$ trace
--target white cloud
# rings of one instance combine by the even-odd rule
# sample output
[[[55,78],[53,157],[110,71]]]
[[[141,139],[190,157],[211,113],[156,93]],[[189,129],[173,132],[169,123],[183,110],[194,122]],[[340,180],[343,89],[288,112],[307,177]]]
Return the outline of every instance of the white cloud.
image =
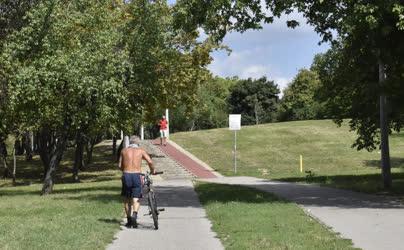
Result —
[[[283,93],[285,89],[292,80],[294,78],[277,77],[276,77],[273,79],[275,83],[275,85],[276,83],[281,91],[280,95],[279,95],[281,99],[283,95]]]
[[[268,75],[269,71],[269,69],[267,66],[261,65],[251,65],[241,71],[240,76],[242,78],[260,78],[260,77]]]
[[[226,77],[237,76],[244,78],[245,77],[253,77],[246,75],[245,69],[252,66],[248,65],[252,62],[247,58],[251,58],[256,53],[256,49],[250,49],[252,50],[246,49],[248,50],[236,51],[233,52],[228,56],[226,52],[221,51],[214,54],[214,60],[209,67],[213,74],[222,76]]]

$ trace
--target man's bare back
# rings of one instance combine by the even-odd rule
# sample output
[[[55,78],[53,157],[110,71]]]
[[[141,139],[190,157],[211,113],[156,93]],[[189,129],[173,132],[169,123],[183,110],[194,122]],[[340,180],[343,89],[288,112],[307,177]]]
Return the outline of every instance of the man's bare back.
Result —
[[[122,171],[122,172],[129,173],[140,173],[141,171],[141,164],[143,159],[147,162],[152,172],[154,171],[153,163],[150,157],[143,149],[139,148],[126,148],[121,151],[120,161],[119,165]]]

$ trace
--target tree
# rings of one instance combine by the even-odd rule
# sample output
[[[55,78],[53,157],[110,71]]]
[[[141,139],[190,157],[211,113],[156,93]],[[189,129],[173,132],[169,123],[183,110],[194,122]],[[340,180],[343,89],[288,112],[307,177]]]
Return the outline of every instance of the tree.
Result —
[[[230,95],[228,101],[230,108],[230,112],[236,114],[242,114],[242,123],[246,125],[251,124],[257,124],[275,121],[278,107],[278,95],[280,92],[278,86],[272,81],[268,81],[266,77],[264,77],[254,80],[250,78],[246,80],[241,80],[230,89]]]
[[[378,104],[374,106],[374,100],[369,100],[371,105],[379,109],[379,117],[374,116],[375,112],[371,115],[367,112],[352,112],[351,128],[358,131],[359,137],[355,144],[358,148],[369,147],[369,142],[373,148],[380,137],[382,172],[384,187],[389,188],[391,184],[390,162],[388,136],[391,125],[399,129],[402,125],[401,120],[396,118],[388,119],[390,115],[403,113],[400,109],[390,112],[387,108],[388,103],[396,99],[402,99],[403,96],[393,94],[392,90],[400,89],[400,80],[402,83],[404,41],[404,4],[400,1],[393,0],[387,1],[359,2],[343,0],[337,1],[274,1],[271,5],[272,11],[277,14],[296,8],[305,14],[309,23],[313,24],[322,36],[324,41],[333,41],[334,45],[340,47],[341,56],[338,67],[346,78],[356,80],[343,90],[345,93],[353,89],[360,91],[359,97],[363,100],[377,93],[378,99]],[[367,83],[364,91],[358,89],[359,83]],[[353,104],[358,103],[349,97],[356,94],[346,96],[348,102]],[[332,35],[333,30],[337,32],[338,36],[335,40]],[[367,72],[372,74],[366,76]],[[347,63],[345,66],[340,63]],[[357,75],[353,76],[354,71]]]
[[[302,120],[317,119],[322,118],[322,104],[315,99],[315,95],[320,83],[318,77],[317,73],[313,71],[305,69],[301,69],[298,73],[293,80],[284,91],[284,94],[281,101],[281,109],[280,120]]]
[[[94,144],[105,131],[114,135],[119,129],[129,133],[133,128],[136,119],[147,119],[159,108],[174,107],[180,103],[191,105],[196,101],[196,89],[210,76],[205,66],[210,62],[209,52],[217,46],[209,38],[202,42],[197,41],[198,34],[195,30],[189,33],[173,29],[173,9],[164,1],[147,1],[143,0],[127,1],[91,0],[55,1],[43,0],[32,6],[22,18],[25,22],[24,26],[12,32],[2,41],[1,66],[0,71],[7,94],[7,105],[12,115],[12,122],[16,133],[22,134],[28,131],[36,131],[38,148],[44,167],[44,183],[41,194],[51,193],[53,186],[53,177],[61,160],[69,139],[74,139],[76,143],[76,154],[73,170],[73,178],[78,181],[78,170],[83,167],[83,149],[86,143],[90,144],[88,152],[90,156]]]
[[[220,41],[228,32],[235,31],[242,32],[249,29],[258,29],[262,27],[261,22],[273,22],[273,17],[266,15],[265,8],[263,8],[261,0],[252,0],[248,1],[238,0],[215,0],[211,1],[191,0],[177,0],[175,7],[175,24],[177,28],[181,28],[188,32],[195,30],[198,28],[202,28],[206,34],[212,36],[215,41]]]
[[[14,121],[18,126],[20,131],[33,130],[39,130],[38,144],[41,158],[44,165],[44,182],[42,193],[47,194],[51,192],[53,187],[53,177],[64,152],[69,136],[76,133],[90,123],[94,124],[101,120],[109,120],[99,115],[104,113],[114,115],[115,106],[126,101],[120,72],[122,63],[117,48],[118,39],[116,22],[112,22],[115,8],[110,1],[83,1],[77,0],[68,2],[62,1],[43,1],[30,11],[26,16],[29,24],[11,35],[6,41],[3,55],[7,60],[8,66],[14,73],[9,79],[8,85],[10,96],[10,103],[15,114]]]
[[[206,83],[199,86],[197,92],[197,104],[189,107],[185,105],[181,105],[171,111],[172,115],[170,130],[174,131],[180,131],[205,129],[218,128],[227,126],[228,113],[229,109],[227,101],[230,92],[230,88],[237,83],[238,79],[236,78],[223,78],[216,76],[206,81]]]
[[[3,160],[5,171],[3,174],[4,178],[9,177],[10,172],[7,165],[7,158],[9,150],[7,150],[6,144],[6,140],[9,134],[15,132],[15,127],[12,121],[12,110],[10,109],[9,102],[8,88],[7,83],[8,75],[13,73],[7,71],[6,63],[4,58],[0,55],[0,155]],[[3,45],[9,35],[27,25],[27,20],[23,18],[26,13],[38,3],[38,0],[17,1],[9,0],[5,0],[0,3],[0,50],[3,50]]]
[[[196,102],[196,91],[201,84],[205,83],[209,75],[206,67],[211,60],[209,53],[218,46],[209,39],[202,42],[197,41],[198,34],[196,30],[185,31],[174,29],[173,10],[164,0],[155,1],[140,0],[131,2],[126,10],[130,20],[125,27],[125,42],[128,52],[129,68],[127,73],[126,86],[130,94],[129,99],[134,110],[134,116],[146,121],[154,122],[156,110],[162,110],[166,108],[174,108],[179,105],[193,106]]]

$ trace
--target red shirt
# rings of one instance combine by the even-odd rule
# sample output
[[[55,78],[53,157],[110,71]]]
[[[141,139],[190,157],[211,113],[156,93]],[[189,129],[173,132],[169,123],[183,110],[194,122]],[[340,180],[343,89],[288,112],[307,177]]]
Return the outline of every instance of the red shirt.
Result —
[[[168,123],[166,119],[161,119],[159,122],[160,130],[164,130],[167,129],[167,125]]]

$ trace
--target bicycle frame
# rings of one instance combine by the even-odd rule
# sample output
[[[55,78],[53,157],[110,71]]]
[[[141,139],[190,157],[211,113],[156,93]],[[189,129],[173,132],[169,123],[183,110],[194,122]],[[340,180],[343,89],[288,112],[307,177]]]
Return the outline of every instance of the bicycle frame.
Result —
[[[150,176],[150,172],[148,171],[147,170],[146,174],[140,174],[144,177],[143,184],[143,189],[145,190],[143,193],[145,197],[147,197],[149,211],[149,215],[151,215],[153,219],[154,223],[154,226],[157,231],[158,227],[158,219],[159,211],[164,211],[164,209],[158,209],[157,207],[157,203],[153,187],[153,181]],[[159,172],[155,174],[161,174],[164,172]]]
[[[148,171],[147,170],[146,174],[141,173],[143,174],[140,175],[144,177],[143,184],[142,183],[143,187],[143,190],[146,186],[147,188],[147,192],[143,193],[146,194],[151,191],[155,191],[153,189],[153,181],[150,177],[150,172]]]

